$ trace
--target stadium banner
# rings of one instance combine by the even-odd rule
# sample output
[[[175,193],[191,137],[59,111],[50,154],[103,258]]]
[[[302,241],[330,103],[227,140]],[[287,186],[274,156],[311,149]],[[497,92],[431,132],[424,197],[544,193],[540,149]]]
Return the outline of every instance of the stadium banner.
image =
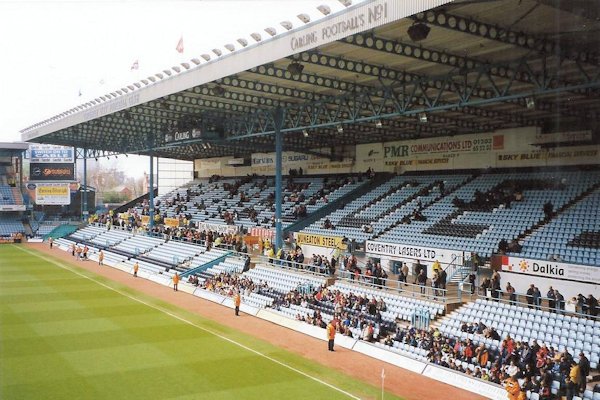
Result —
[[[275,231],[272,229],[262,228],[256,227],[252,227],[250,230],[250,236],[261,237],[259,238],[268,239],[273,239],[275,236]]]
[[[219,224],[203,222],[197,222],[197,230],[215,231],[221,234],[229,234],[234,235],[238,233],[239,229],[237,226],[233,225]]]
[[[75,163],[74,154],[74,149],[71,147],[52,145],[31,144],[29,151],[29,158],[31,163]]]
[[[494,166],[496,152],[504,151],[534,150],[536,147],[529,145],[524,146],[522,142],[533,143],[539,128],[533,127],[526,127],[480,133],[476,136],[470,135],[461,135],[391,142],[363,144],[356,146],[356,162],[355,169],[359,171],[371,168],[377,171],[401,172],[408,171],[473,168],[485,168]]]
[[[600,156],[600,145],[593,145],[591,146],[580,146],[558,147],[542,149],[538,148],[529,150],[524,149],[520,151],[503,152],[496,154],[496,158],[495,167],[515,167],[569,165],[596,165]]]
[[[347,157],[340,161],[332,161],[328,158],[305,154],[297,152],[283,152],[282,157],[282,168],[284,175],[291,169],[303,169],[303,173],[308,174],[339,173],[348,173],[353,172],[354,159]],[[275,163],[276,153],[253,153],[251,157],[251,168],[253,173],[275,175]]]
[[[365,246],[365,252],[369,255],[376,255],[385,256],[393,258],[414,259],[427,262],[432,262],[436,260],[444,264],[446,263],[450,263],[457,259],[462,259],[463,255],[463,251],[414,246],[410,245],[375,241],[367,240]]]
[[[592,140],[592,130],[585,130],[583,131],[564,132],[546,133],[542,134],[541,131],[535,138],[535,144],[551,144],[555,143],[576,142],[584,142]]]
[[[75,168],[73,163],[30,163],[30,181],[36,182],[41,181],[73,181],[75,177]]]
[[[548,260],[541,260],[507,256],[497,256],[492,264],[498,267],[503,271],[555,279],[562,279],[581,282],[600,284],[600,268],[594,266],[590,266],[559,262]]]
[[[41,205],[67,205],[71,204],[70,187],[69,183],[44,183],[42,184],[37,184],[35,190],[36,204]]]
[[[299,233],[295,233],[294,236],[296,241],[296,245],[308,245],[321,247],[332,248],[341,248],[344,246],[342,242],[344,237],[332,236],[326,236],[313,234]]]
[[[164,223],[166,226],[175,227],[179,227],[180,225],[180,220],[177,218],[164,218]]]

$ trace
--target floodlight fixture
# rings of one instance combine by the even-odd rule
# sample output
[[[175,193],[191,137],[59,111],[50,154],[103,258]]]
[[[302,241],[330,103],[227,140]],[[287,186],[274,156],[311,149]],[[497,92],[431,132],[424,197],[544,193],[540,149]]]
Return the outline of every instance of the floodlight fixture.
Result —
[[[212,94],[216,96],[223,96],[225,92],[225,90],[222,86],[218,85],[217,85],[212,88]]]
[[[431,28],[425,24],[421,23],[417,23],[412,25],[408,28],[407,33],[412,41],[415,42],[421,41],[427,38]]]
[[[304,66],[298,62],[296,61],[294,61],[287,66],[287,71],[291,73],[293,77],[294,76],[298,76],[303,73],[302,72],[304,68]]]
[[[535,104],[535,99],[532,97],[528,97],[524,100],[526,100],[526,105],[527,109],[531,109],[529,110],[535,109],[536,103]]]
[[[382,128],[383,126],[382,121],[380,120],[376,120],[375,124],[376,128]]]
[[[342,125],[341,124],[336,126],[338,127],[336,128],[338,133],[343,133],[344,129]]]
[[[239,43],[244,47],[246,47],[248,45],[248,41],[246,39],[242,38],[238,38],[237,41]]]
[[[324,15],[328,15],[331,13],[331,9],[329,6],[325,5],[320,5],[316,8]]]
[[[426,112],[425,114],[424,112],[419,114],[419,122],[422,123],[426,123],[428,122],[428,118]]]
[[[261,35],[259,33],[255,32],[250,35],[256,42],[260,42],[262,39]]]
[[[297,18],[301,20],[301,21],[305,23],[305,24],[310,22],[310,17],[309,15],[305,13],[300,13],[302,14],[297,15]]]
[[[220,49],[216,48],[211,50],[213,51],[212,52],[218,56],[220,57],[222,55],[222,51]]]
[[[231,52],[235,51],[235,46],[232,44],[225,44],[224,47]]]
[[[285,29],[289,31],[289,30],[293,29],[293,24],[289,21],[285,20],[287,21],[284,21],[280,22],[280,25],[285,28]]]
[[[352,0],[338,0],[343,6],[348,7],[352,5]]]
[[[211,57],[210,55],[205,53],[206,54],[202,54],[201,57],[206,61],[210,61]]]
[[[306,138],[309,137],[309,133],[305,128],[302,132],[304,137]]]
[[[264,29],[266,33],[267,32],[270,36],[275,36],[277,32],[276,31],[275,29],[271,27],[268,27]]]

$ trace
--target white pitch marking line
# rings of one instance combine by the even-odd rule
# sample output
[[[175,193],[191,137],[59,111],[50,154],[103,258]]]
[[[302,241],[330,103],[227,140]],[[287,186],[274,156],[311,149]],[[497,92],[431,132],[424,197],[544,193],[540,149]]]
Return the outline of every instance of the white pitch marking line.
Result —
[[[21,250],[55,265],[63,269],[71,272],[119,294],[123,296],[152,308],[183,322],[188,324],[215,336],[225,341],[229,342],[266,359],[277,364],[339,392],[355,400],[361,400],[360,398],[344,390],[306,373],[294,367],[240,343],[234,340],[221,335],[211,330],[198,325],[186,319],[136,297],[130,295],[103,283],[66,266],[39,254],[18,246],[14,246]]]

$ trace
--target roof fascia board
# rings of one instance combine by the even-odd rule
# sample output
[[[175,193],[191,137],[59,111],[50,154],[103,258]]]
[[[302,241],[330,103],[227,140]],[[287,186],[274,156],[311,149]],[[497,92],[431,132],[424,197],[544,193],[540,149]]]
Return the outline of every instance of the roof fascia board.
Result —
[[[181,72],[150,85],[94,106],[90,106],[70,115],[59,118],[55,117],[43,124],[22,130],[22,141],[29,141],[40,138],[45,135],[138,105],[237,73],[342,39],[350,35],[366,31],[439,6],[455,0],[371,0],[354,6],[306,25],[301,28],[278,35],[273,38],[244,49],[237,50],[227,55],[200,65],[195,68]]]

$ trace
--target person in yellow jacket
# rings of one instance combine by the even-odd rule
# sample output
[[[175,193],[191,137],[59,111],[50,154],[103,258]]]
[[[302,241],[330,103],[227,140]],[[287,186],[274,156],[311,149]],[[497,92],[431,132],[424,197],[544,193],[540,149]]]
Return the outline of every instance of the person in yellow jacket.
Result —
[[[441,263],[436,259],[432,265],[432,268],[434,272],[440,272],[442,268],[441,267]]]
[[[333,323],[333,321],[330,321],[326,328],[326,332],[328,341],[328,350],[333,352],[334,350],[334,343],[336,331],[336,329]]]
[[[241,303],[241,296],[239,292],[240,291],[237,291],[234,296],[235,315],[238,316],[239,316],[239,310]]]
[[[567,400],[572,400],[574,396],[578,395],[578,390],[580,382],[580,368],[578,364],[574,361],[572,361],[570,370],[568,378],[566,380],[566,396]]]
[[[512,377],[510,377],[504,381],[504,386],[507,392],[508,398],[510,400],[518,400],[520,391],[521,393],[521,389],[519,383],[516,378]]]
[[[133,276],[136,277],[137,277],[137,275],[139,268],[139,263],[136,261],[133,267],[133,273],[134,271]]]
[[[517,397],[517,400],[527,400],[526,390],[523,388],[522,388],[519,393]]]
[[[275,255],[273,247],[269,247],[266,253],[266,254],[269,259],[269,263],[273,263],[273,258],[274,260]]]
[[[173,283],[173,287],[174,291],[178,291],[178,284],[180,280],[180,278],[177,272],[175,272],[172,279]]]

